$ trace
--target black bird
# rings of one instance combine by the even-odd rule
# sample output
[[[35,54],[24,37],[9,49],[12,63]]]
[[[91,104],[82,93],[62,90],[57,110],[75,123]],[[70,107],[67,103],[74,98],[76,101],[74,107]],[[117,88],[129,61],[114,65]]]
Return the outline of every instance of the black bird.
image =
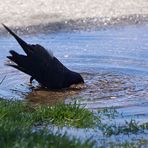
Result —
[[[31,83],[33,79],[34,79],[40,83],[40,85],[49,89],[58,89],[67,88],[74,84],[77,84],[84,83],[84,81],[80,74],[76,72],[72,71],[67,68],[55,57],[45,49],[45,48],[38,44],[34,45],[35,44],[29,44],[24,41],[13,32],[6,26],[3,24],[2,24],[7,31],[14,37],[23,49],[26,54],[27,55],[23,55],[18,53],[13,50],[10,50],[10,52],[11,56],[8,56],[6,57],[12,61],[12,63],[6,64],[17,69],[31,76],[30,81]]]

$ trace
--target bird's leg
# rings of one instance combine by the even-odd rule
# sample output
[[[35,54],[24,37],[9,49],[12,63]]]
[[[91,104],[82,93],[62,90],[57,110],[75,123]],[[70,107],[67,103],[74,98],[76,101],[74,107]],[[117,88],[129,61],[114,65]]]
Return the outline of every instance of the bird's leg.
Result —
[[[34,78],[32,77],[30,77],[30,81],[31,85]]]
[[[34,78],[32,77],[30,77],[29,85],[32,86],[32,82]]]

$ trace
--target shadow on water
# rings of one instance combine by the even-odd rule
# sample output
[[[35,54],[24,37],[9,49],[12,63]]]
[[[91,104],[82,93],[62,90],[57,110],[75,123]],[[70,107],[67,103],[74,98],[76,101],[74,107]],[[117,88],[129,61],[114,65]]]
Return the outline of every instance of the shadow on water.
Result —
[[[28,95],[26,95],[25,99],[29,100],[30,101],[36,103],[45,104],[49,103],[47,104],[55,104],[61,102],[62,102],[67,98],[71,98],[73,96],[77,96],[80,92],[80,90],[78,89],[72,89],[72,88],[60,90],[50,91],[52,90],[47,90],[39,88],[37,89],[33,89],[32,93],[31,91]]]

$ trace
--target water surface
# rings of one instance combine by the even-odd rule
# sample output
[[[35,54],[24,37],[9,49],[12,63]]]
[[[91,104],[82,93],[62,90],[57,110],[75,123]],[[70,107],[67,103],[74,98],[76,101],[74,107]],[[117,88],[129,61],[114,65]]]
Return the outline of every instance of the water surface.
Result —
[[[69,68],[80,73],[84,77],[86,88],[78,90],[73,89],[54,91],[45,90],[41,89],[37,89],[38,83],[34,81],[33,86],[35,87],[28,86],[29,76],[10,67],[4,65],[6,57],[11,49],[18,51],[19,53],[23,53],[23,52],[14,39],[10,36],[1,36],[0,39],[0,80],[6,77],[0,86],[0,97],[7,99],[19,99],[37,103],[48,103],[53,104],[58,101],[63,101],[67,103],[78,101],[81,104],[85,105],[88,109],[95,110],[104,107],[116,107],[118,111],[124,114],[126,120],[136,119],[138,122],[143,123],[148,121],[148,48],[148,25],[134,25],[130,26],[124,26],[108,28],[89,32],[84,31],[76,32],[61,32],[52,34],[47,32],[46,33],[26,36],[21,37],[30,43],[39,43],[48,49],[53,51],[54,55],[65,65]],[[82,137],[89,137],[92,135],[97,135],[93,137],[98,138],[100,137],[98,133],[92,132],[92,128],[88,133],[81,130],[63,128],[63,131],[67,131],[70,135]],[[118,139],[119,141],[128,140],[130,139],[126,136],[123,137],[120,135],[113,139],[111,138],[105,140],[110,141]],[[133,138],[139,139],[148,137],[144,134],[138,134],[138,136],[134,135],[131,136],[131,142]],[[124,121],[120,116],[116,122],[121,123]]]

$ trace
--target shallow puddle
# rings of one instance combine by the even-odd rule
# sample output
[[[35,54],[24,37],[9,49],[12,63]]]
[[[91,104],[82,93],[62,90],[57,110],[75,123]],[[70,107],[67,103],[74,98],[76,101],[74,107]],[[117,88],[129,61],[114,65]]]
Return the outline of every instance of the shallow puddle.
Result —
[[[29,80],[29,76],[18,71],[10,67],[4,65],[6,57],[11,49],[18,51],[19,53],[23,53],[23,52],[14,39],[10,36],[1,36],[0,39],[0,80],[4,79],[0,87],[0,97],[7,99],[24,99],[31,102],[38,103],[45,103],[53,104],[61,101],[67,103],[78,101],[81,104],[90,109],[96,110],[96,109],[104,107],[116,107],[118,111],[124,114],[126,120],[131,120],[131,118],[137,119],[141,123],[147,122],[148,118],[148,109],[147,111],[148,103],[148,26],[144,25],[136,26],[126,26],[102,29],[94,32],[63,32],[51,34],[50,33],[26,36],[21,37],[30,43],[38,43],[49,49],[51,49],[56,57],[65,65],[70,69],[81,73],[85,81],[85,87],[81,89],[76,89],[72,88],[58,91],[51,91],[38,88],[38,83],[34,81],[33,83],[33,87],[28,85]],[[75,128],[73,131],[65,129],[75,136]],[[121,116],[116,122],[120,123],[123,120]],[[79,136],[84,135],[80,130],[77,135]],[[122,136],[114,138],[123,141]],[[146,137],[140,134],[139,138]],[[125,135],[124,140],[128,139]],[[94,136],[96,134],[91,132]]]
[[[70,33],[65,32],[50,34],[39,34],[35,36],[23,36],[24,39],[30,43],[38,43],[53,51],[54,55],[58,58],[69,68],[76,71],[80,72],[84,78],[86,84],[86,88],[79,90],[75,90],[71,89],[60,91],[53,91],[55,92],[44,90],[34,89],[28,85],[29,80],[29,76],[26,75],[10,67],[5,66],[6,56],[9,55],[9,50],[14,49],[21,53],[23,52],[14,39],[10,36],[0,37],[0,42],[1,46],[0,51],[0,69],[1,67],[0,76],[0,80],[6,77],[0,86],[0,96],[8,99],[12,98],[19,99],[24,99],[26,98],[31,101],[36,102],[50,103],[50,101],[64,100],[67,102],[75,100],[79,100],[81,103],[85,103],[87,107],[92,109],[94,108],[110,106],[124,106],[135,105],[140,104],[147,101],[148,77],[147,78],[148,70],[148,66],[147,61],[148,54],[147,50],[148,44],[148,26],[144,25],[140,26],[131,26],[108,28],[101,30],[93,32],[74,32]],[[38,84],[35,81],[34,84],[35,88]]]

